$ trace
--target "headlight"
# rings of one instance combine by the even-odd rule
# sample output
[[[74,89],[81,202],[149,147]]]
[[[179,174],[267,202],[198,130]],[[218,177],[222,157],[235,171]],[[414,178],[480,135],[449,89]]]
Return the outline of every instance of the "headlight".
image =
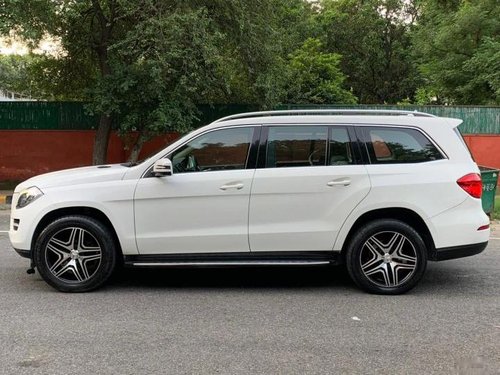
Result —
[[[28,188],[21,191],[19,197],[17,201],[16,208],[22,208],[28,205],[38,198],[44,194],[36,187],[34,186]]]

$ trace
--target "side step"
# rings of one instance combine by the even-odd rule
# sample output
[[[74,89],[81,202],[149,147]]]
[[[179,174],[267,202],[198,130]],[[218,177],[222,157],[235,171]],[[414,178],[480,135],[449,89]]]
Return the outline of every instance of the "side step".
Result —
[[[266,266],[306,266],[325,265],[329,265],[330,261],[219,261],[215,262],[211,261],[201,261],[197,262],[187,261],[185,262],[180,261],[176,262],[134,262],[130,263],[126,262],[126,266],[141,267],[216,267],[236,267],[253,266],[257,267]]]
[[[302,266],[314,266],[338,264],[338,253],[330,251],[323,252],[274,252],[252,253],[233,253],[187,254],[141,255],[127,256],[124,257],[124,265],[130,267],[142,267],[146,268],[155,267],[173,267],[177,268],[188,267],[264,267],[268,266],[273,267],[287,266],[291,267]]]

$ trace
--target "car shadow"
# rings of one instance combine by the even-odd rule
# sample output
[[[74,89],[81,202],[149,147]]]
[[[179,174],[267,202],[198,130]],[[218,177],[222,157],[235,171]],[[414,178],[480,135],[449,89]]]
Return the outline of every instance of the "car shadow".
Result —
[[[177,268],[149,269],[122,268],[115,273],[108,284],[108,288],[134,287],[139,288],[263,288],[313,288],[330,287],[356,289],[355,285],[351,280],[344,266],[329,266],[325,267],[249,267],[223,268]]]
[[[349,277],[345,266],[328,266],[324,267],[256,267],[222,268],[170,268],[156,269],[122,268],[118,269],[103,289],[110,291],[124,290],[166,290],[170,289],[201,290],[217,289],[221,290],[242,289],[268,290],[303,289],[327,290],[331,291],[364,294]],[[487,294],[484,290],[490,290],[487,284],[492,282],[491,277],[473,273],[460,262],[449,262],[445,263],[430,263],[425,275],[416,288],[410,291],[410,295],[439,296],[472,296],[476,297]]]

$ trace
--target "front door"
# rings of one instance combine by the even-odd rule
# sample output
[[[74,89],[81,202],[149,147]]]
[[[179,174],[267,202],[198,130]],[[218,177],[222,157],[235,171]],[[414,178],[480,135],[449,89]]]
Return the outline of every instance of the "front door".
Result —
[[[169,155],[173,165],[173,172],[171,176],[159,177],[147,176],[139,180],[135,194],[135,214],[136,234],[138,250],[142,254],[249,252],[248,235],[248,210],[250,189],[255,168],[248,164],[252,153],[257,151],[252,146],[257,127],[237,127],[206,132],[185,144]]]

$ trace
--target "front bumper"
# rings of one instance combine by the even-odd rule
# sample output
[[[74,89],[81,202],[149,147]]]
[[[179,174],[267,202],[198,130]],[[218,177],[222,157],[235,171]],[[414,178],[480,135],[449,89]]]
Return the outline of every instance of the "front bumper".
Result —
[[[429,255],[429,260],[435,261],[439,261],[459,258],[466,257],[478,254],[482,252],[488,245],[488,241],[484,242],[473,244],[458,246],[449,247],[434,249]]]
[[[47,206],[45,196],[37,200],[25,207],[20,209],[16,208],[16,204],[19,197],[19,193],[14,193],[13,198],[10,218],[9,237],[12,247],[19,253],[21,252],[25,253],[32,248],[32,240],[37,224],[44,215],[45,211],[42,209]]]
[[[31,250],[26,250],[14,248],[15,251],[21,256],[25,258],[27,258],[31,259],[32,256],[30,255],[32,254]]]

